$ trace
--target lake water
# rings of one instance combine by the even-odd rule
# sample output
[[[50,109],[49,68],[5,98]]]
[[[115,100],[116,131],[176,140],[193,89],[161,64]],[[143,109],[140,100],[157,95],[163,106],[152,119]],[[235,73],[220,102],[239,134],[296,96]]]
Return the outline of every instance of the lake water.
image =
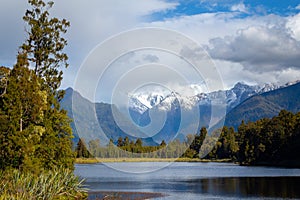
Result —
[[[141,162],[137,163],[123,162],[118,163],[81,164],[75,166],[75,174],[86,179],[85,185],[92,191],[130,192],[148,192],[161,193],[167,196],[156,199],[228,199],[242,199],[246,198],[261,199],[300,199],[300,169],[292,169],[265,167],[248,167],[227,163],[193,163],[177,162],[173,163],[159,162]]]

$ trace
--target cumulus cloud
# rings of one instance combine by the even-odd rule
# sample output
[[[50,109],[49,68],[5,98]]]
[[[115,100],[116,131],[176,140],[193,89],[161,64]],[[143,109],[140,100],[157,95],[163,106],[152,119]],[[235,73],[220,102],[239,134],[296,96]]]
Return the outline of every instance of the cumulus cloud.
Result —
[[[236,4],[231,7],[231,11],[236,11],[244,13],[247,13],[248,11],[248,10],[245,5],[244,3],[238,3],[240,4]]]
[[[229,88],[233,86],[237,81],[243,81],[254,84],[258,83],[274,82],[283,83],[300,78],[300,69],[297,71],[299,65],[297,61],[299,57],[299,52],[298,42],[300,39],[300,24],[300,14],[292,16],[284,17],[272,14],[260,16],[254,15],[243,18],[240,18],[236,12],[232,13],[207,13],[190,16],[183,16],[158,22],[151,23],[152,26],[164,27],[179,31],[205,47],[214,60],[224,82],[224,87]],[[184,51],[188,55],[192,56],[194,53],[188,51]],[[293,73],[284,73],[285,71],[293,71]],[[280,76],[283,72],[285,76]]]
[[[273,15],[256,15],[251,12],[251,7],[238,0],[199,0],[200,5],[214,8],[211,12],[163,19],[153,22],[150,17],[153,13],[166,11],[177,8],[181,2],[173,3],[167,0],[149,0],[145,1],[135,0],[117,0],[105,1],[91,0],[87,1],[71,0],[55,1],[54,7],[51,11],[52,15],[71,20],[71,26],[66,36],[68,40],[67,52],[70,59],[70,68],[65,71],[63,87],[72,86],[76,77],[78,68],[91,50],[106,39],[121,32],[140,27],[159,27],[179,31],[199,44],[207,46],[207,50],[214,59],[217,67],[222,75],[225,86],[230,87],[238,81],[255,82],[272,82],[299,79],[300,65],[298,61],[300,49],[299,45],[300,37],[300,13],[295,15],[286,17]],[[0,64],[12,66],[15,61],[18,46],[24,41],[24,25],[22,18],[27,5],[26,1],[1,0],[0,15],[1,34],[0,41]],[[138,56],[129,53],[123,63],[119,60],[122,66],[135,65],[149,62],[164,63],[178,68],[185,66],[182,62],[172,57],[157,55],[152,52],[144,52]],[[194,77],[192,70],[187,70],[180,72],[197,84],[198,77]],[[181,53],[186,57],[192,57],[196,52],[191,52],[184,48]],[[215,12],[218,6],[222,6],[227,12]],[[241,12],[251,14],[241,18]],[[258,8],[263,14],[264,7]],[[121,44],[115,44],[116,48]]]
[[[299,41],[300,41],[300,12],[299,14],[292,16],[288,17],[288,20],[286,25],[287,29],[289,29],[290,30],[293,37]]]
[[[276,16],[257,16],[242,18],[240,18],[238,13],[234,12],[218,12],[214,13],[204,13],[195,15],[187,16],[183,16],[165,20],[148,23],[144,23],[144,26],[159,27],[166,28],[178,31],[186,35],[201,45],[203,44],[207,44],[210,39],[218,37],[223,37],[227,35],[231,35],[235,34],[238,29],[245,29],[250,26],[264,25],[272,22],[277,24],[280,23],[281,18]]]
[[[281,70],[287,68],[300,68],[299,57],[300,59],[300,42],[293,38],[288,29],[283,26],[252,26],[246,29],[239,30],[235,36],[227,36],[223,38],[217,38],[210,40],[210,47],[208,47],[208,51],[213,58],[238,63],[242,63],[245,69],[260,72],[266,71]]]

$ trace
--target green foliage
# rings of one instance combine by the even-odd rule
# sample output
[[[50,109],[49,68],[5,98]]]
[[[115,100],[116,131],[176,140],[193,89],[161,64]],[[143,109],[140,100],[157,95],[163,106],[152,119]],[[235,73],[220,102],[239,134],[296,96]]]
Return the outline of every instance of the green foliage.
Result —
[[[270,119],[262,119],[255,122],[244,123],[243,120],[236,133],[233,128],[224,127],[208,134],[206,128],[201,128],[200,133],[195,135],[190,134],[186,136],[186,141],[182,142],[178,140],[172,141],[167,144],[163,140],[159,146],[144,146],[141,140],[131,141],[127,138],[123,139],[121,136],[115,143],[112,139],[106,147],[102,147],[99,140],[91,140],[89,143],[90,149],[93,149],[93,156],[101,158],[191,158],[202,158],[210,160],[219,160],[234,161],[244,165],[263,165],[300,166],[300,155],[297,153],[300,147],[300,112],[296,114],[283,110],[277,116]]]
[[[4,95],[6,92],[8,82],[8,78],[10,71],[10,69],[3,66],[1,66],[0,69],[0,97]]]
[[[193,159],[194,158],[198,158],[199,156],[199,154],[200,150],[205,138],[206,138],[207,132],[206,128],[204,127],[202,127],[199,134],[196,134],[193,141],[190,146],[190,149],[194,151]]]
[[[23,173],[17,170],[8,170],[0,172],[0,199],[7,200],[15,199],[17,200],[21,200],[25,199],[29,200],[42,199],[55,199],[59,200],[68,199],[87,199],[87,193],[83,186],[83,181],[76,177],[72,171],[67,169],[56,169],[56,170],[44,172],[36,176],[30,173]]]
[[[244,122],[240,127],[238,133],[239,138],[239,142],[238,161],[243,164],[258,165],[264,165],[268,164],[273,165],[286,165],[291,161],[295,161],[299,162],[300,158],[297,153],[295,155],[295,151],[300,147],[300,143],[295,143],[295,141],[299,141],[300,137],[299,132],[299,121],[298,121],[300,113],[296,114],[283,110],[279,114],[279,115],[270,119],[265,119],[259,120],[253,123],[244,124]]]
[[[0,145],[0,169],[15,168],[36,173],[45,170],[54,169],[58,166],[73,169],[74,165],[75,156],[72,150],[72,133],[70,125],[71,120],[67,116],[66,111],[60,109],[59,101],[63,96],[63,92],[58,91],[62,78],[61,64],[66,67],[67,55],[63,53],[63,49],[66,44],[66,40],[61,37],[61,33],[65,33],[69,23],[65,20],[59,20],[56,18],[49,18],[48,9],[52,7],[53,2],[45,3],[40,0],[28,0],[32,10],[27,10],[24,19],[28,26],[28,39],[20,48],[16,63],[12,70],[2,67],[0,69],[0,88],[1,92],[0,99],[0,122],[1,126]],[[33,70],[28,66],[34,66]]]
[[[230,158],[234,160],[236,158],[236,154],[238,150],[238,145],[235,138],[235,133],[233,128],[232,127],[228,129],[227,127],[223,127],[216,146],[215,147],[214,152],[215,150],[215,158],[219,159],[223,159]]]
[[[109,142],[106,146],[101,146],[98,139],[89,141],[89,152],[91,152],[93,157],[102,158],[161,158],[180,158],[188,146],[184,143],[182,143],[178,140],[173,141],[167,144],[163,140],[160,145],[156,146],[148,146],[144,145],[141,139],[139,138],[134,141],[129,139],[128,137],[123,138],[121,136],[115,143],[111,138]]]
[[[226,126],[231,127],[231,126],[237,129],[243,119],[246,122],[254,122],[261,119],[266,118],[271,118],[277,115],[282,110],[287,110],[295,113],[300,111],[300,83],[298,83],[293,85],[283,88],[258,95],[251,97],[243,102],[237,106],[226,115],[225,124]]]
[[[25,161],[31,160],[38,170],[41,167],[38,162],[34,159],[36,156],[36,148],[40,141],[41,134],[44,134],[45,130],[41,125],[44,118],[43,114],[46,108],[45,103],[44,94],[40,88],[39,79],[28,67],[28,62],[26,62],[26,56],[22,55],[19,55],[17,64],[12,70],[8,78],[9,82],[6,93],[2,98],[3,103],[2,107],[2,111],[8,119],[9,123],[2,127],[2,134],[0,138],[2,151],[0,153],[2,158],[0,162],[0,166],[2,169],[6,165],[17,168],[20,167],[22,168]]]
[[[76,147],[76,158],[91,158],[92,156],[88,149],[87,148],[85,143],[83,139],[79,138],[79,140]],[[92,141],[92,142],[89,143],[91,144],[96,143],[94,142],[96,141]]]
[[[100,144],[100,140],[98,139],[93,140],[89,141],[88,146],[90,148],[88,148],[91,155],[97,155],[99,154]]]
[[[52,1],[46,3],[41,0],[28,0],[29,4],[31,5],[31,9],[26,10],[25,17],[24,15],[23,19],[27,24],[27,31],[28,37],[25,43],[21,47],[22,50],[27,53],[29,61],[34,68],[34,72],[40,77],[43,77],[44,83],[46,87],[51,89],[51,92],[55,92],[59,88],[62,78],[63,72],[59,69],[62,65],[66,67],[68,66],[67,61],[68,57],[66,53],[63,52],[64,47],[67,45],[67,42],[61,35],[67,32],[67,28],[71,25],[66,19],[60,20],[57,18],[50,18],[49,14],[49,10],[53,5]]]

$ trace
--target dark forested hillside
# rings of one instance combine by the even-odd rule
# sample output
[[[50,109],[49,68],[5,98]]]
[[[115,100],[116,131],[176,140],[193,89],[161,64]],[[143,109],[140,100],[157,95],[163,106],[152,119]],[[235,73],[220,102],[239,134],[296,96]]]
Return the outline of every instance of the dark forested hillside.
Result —
[[[264,118],[270,118],[277,115],[282,109],[295,113],[300,111],[300,83],[297,84],[258,95],[249,98],[236,107],[230,112],[226,115],[225,125],[229,127],[231,126],[236,129],[240,124],[242,120],[245,122],[251,121],[252,122]]]

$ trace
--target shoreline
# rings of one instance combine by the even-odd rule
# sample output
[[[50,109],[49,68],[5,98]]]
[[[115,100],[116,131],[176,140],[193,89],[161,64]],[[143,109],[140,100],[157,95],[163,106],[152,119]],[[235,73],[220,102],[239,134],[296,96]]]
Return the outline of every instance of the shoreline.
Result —
[[[113,199],[128,199],[143,200],[156,198],[160,198],[168,196],[169,195],[161,193],[153,192],[140,192],[122,191],[90,191],[92,192],[88,192],[88,200]]]
[[[266,163],[268,162],[262,163],[252,164],[242,163],[238,163],[229,159],[209,159],[189,158],[76,158],[75,163],[76,164],[88,164],[107,163],[111,163],[116,162],[114,163],[127,162],[178,162],[196,162],[207,163],[211,162],[220,163],[230,163],[237,164],[241,166],[259,166],[270,167],[289,168],[300,168],[300,163],[299,161],[287,162],[281,161],[283,162],[275,163]]]
[[[201,162],[205,163],[212,162],[225,162],[229,163],[232,162],[233,164],[232,160],[228,159],[224,159],[212,160],[208,159],[190,158],[76,158],[75,164],[95,164],[99,163],[116,162]]]

